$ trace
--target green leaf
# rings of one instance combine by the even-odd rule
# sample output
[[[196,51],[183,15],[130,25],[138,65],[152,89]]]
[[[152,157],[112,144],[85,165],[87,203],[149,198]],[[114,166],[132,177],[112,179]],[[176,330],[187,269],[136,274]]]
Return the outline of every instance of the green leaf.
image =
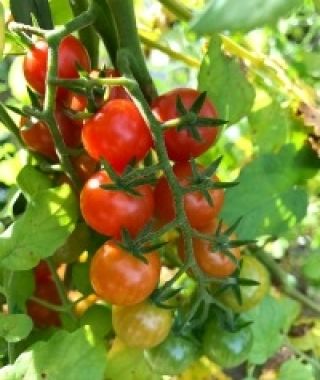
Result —
[[[108,354],[108,363],[105,380],[161,380],[162,376],[153,373],[151,369],[147,363],[144,358],[144,351],[140,349],[134,348],[129,348],[123,345],[120,341],[116,341],[111,350]]]
[[[278,103],[274,101],[267,106],[260,109],[249,116],[249,121],[251,129],[253,143],[258,146],[260,152],[268,152],[280,149],[288,140],[290,132],[290,122],[289,113],[285,110],[282,109]]]
[[[55,26],[56,25],[62,25],[66,23],[68,21],[73,18],[73,15],[70,7],[69,0],[50,0],[50,6]]]
[[[23,166],[22,157],[21,151],[19,152],[18,152],[13,156],[6,159],[0,161],[0,181],[2,182],[8,186],[14,185],[16,183],[16,179],[18,174]]]
[[[211,0],[204,9],[195,15],[191,23],[192,30],[198,34],[209,34],[226,30],[235,31],[247,31],[268,24],[273,24],[281,17],[286,15],[295,8],[304,2],[301,0],[246,0],[242,1],[236,0]]]
[[[13,380],[21,379],[28,380],[89,380],[103,380],[106,363],[106,355],[103,341],[97,340],[87,326],[70,334],[64,331],[60,331],[55,334],[46,342],[40,342],[35,344],[27,351],[21,354],[13,365],[5,367],[0,370],[0,379]]]
[[[265,363],[267,359],[274,355],[283,343],[284,340],[283,331],[288,330],[288,325],[291,324],[300,312],[300,307],[296,305],[295,301],[286,298],[278,300],[270,296],[266,296],[260,304],[253,309],[244,314],[247,319],[253,322],[250,326],[253,333],[253,345],[249,357],[249,362],[257,365]],[[289,316],[292,311],[293,315]]]
[[[30,165],[25,165],[17,176],[17,183],[20,188],[25,195],[32,198],[40,191],[49,189],[51,185],[51,181],[49,180],[48,176],[41,172],[35,167]]]
[[[305,190],[297,186],[300,180],[300,176],[304,171],[297,170],[296,161],[299,154],[292,145],[285,145],[277,155],[273,154],[266,154],[259,156],[242,170],[238,179],[239,185],[226,190],[225,205],[222,212],[222,218],[226,223],[230,225],[242,215],[242,219],[237,230],[238,239],[254,239],[260,236],[269,234],[277,236],[292,227],[306,215],[308,200],[307,194]]]
[[[277,380],[316,380],[315,375],[314,377],[312,366],[309,364],[304,364],[300,361],[297,359],[290,359],[282,364],[278,375]]]
[[[15,21],[30,25],[32,25],[32,15],[34,15],[40,27],[44,29],[52,29],[53,27],[49,5],[47,0],[10,0],[10,5],[11,11]]]
[[[320,252],[314,252],[307,257],[304,263],[302,268],[302,272],[305,278],[315,284],[320,284]]]
[[[10,0],[10,7],[12,15],[15,21],[18,22],[26,24],[31,25],[32,23],[31,13],[33,9],[33,0],[22,0],[24,1],[18,0]]]
[[[0,236],[0,266],[10,270],[25,270],[30,269],[36,265],[40,259],[51,256],[65,241],[75,227],[78,214],[78,209],[77,200],[71,189],[68,185],[64,185],[56,188],[38,192],[31,203],[29,203],[25,213],[15,222],[8,227]]]
[[[35,287],[34,281],[34,277],[32,271],[21,271],[17,272],[12,272],[12,280],[10,286],[10,290],[9,288],[11,298],[14,300],[15,307],[17,312],[25,311],[25,303],[29,297],[33,294]]]
[[[0,3],[0,61],[2,58],[5,42],[5,21],[4,8],[2,3]]]
[[[28,336],[32,329],[33,325],[31,318],[24,314],[11,314],[13,315],[0,314],[0,337],[3,337],[7,342],[14,343],[18,342],[22,340]]]
[[[72,283],[76,289],[80,291],[82,294],[87,295],[91,294],[93,291],[90,279],[90,263],[87,259],[87,261],[83,263],[78,262],[73,264],[72,269]]]
[[[51,11],[49,5],[48,0],[33,0],[33,12],[35,16],[40,27],[44,29],[53,29],[54,26],[53,23],[51,15]]]
[[[231,124],[237,122],[243,117],[249,114],[253,104],[255,93],[253,86],[248,81],[238,62],[231,58],[224,55],[221,49],[221,38],[215,35],[211,40],[207,53],[202,62],[198,78],[199,82],[199,89],[206,92],[209,97],[218,109],[219,118],[226,120]]]

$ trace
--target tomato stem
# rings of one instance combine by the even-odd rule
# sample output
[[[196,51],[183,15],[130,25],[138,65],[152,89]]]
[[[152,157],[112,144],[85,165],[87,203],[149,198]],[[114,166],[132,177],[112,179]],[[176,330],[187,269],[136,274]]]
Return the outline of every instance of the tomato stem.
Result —
[[[131,64],[131,68],[135,78],[139,84],[146,99],[150,102],[156,95],[156,90],[148,70],[146,64],[141,47],[137,30],[136,21],[134,11],[133,0],[107,0],[114,17],[119,39],[119,49],[123,50],[123,49],[127,50],[127,59],[129,59]]]
[[[47,258],[46,261],[50,270],[51,274],[56,286],[60,299],[62,303],[62,308],[64,312],[67,312],[76,325],[77,322],[77,318],[73,309],[71,301],[68,299],[67,295],[66,290],[63,283],[57,273],[54,266],[52,261],[51,258]]]
[[[35,296],[31,296],[29,299],[50,310],[52,310],[58,312],[67,312],[69,311],[69,307],[67,310],[65,307],[53,304]]]
[[[293,275],[288,273],[284,270],[281,267],[269,254],[265,252],[261,249],[254,249],[253,253],[268,269],[275,279],[276,278],[280,283],[282,291],[291,297],[299,301],[312,310],[320,314],[320,305],[314,301],[298,290],[296,285],[297,279]]]

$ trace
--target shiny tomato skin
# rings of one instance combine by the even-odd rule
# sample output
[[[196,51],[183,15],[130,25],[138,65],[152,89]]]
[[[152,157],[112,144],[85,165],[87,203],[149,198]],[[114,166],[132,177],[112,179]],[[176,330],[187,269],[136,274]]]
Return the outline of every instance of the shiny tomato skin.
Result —
[[[199,126],[198,130],[201,137],[201,141],[195,140],[186,128],[179,131],[175,128],[169,128],[164,134],[167,151],[170,159],[177,162],[189,160],[192,157],[196,157],[207,151],[217,138],[218,131],[218,127],[203,127]],[[177,88],[155,99],[152,105],[152,109],[156,117],[162,122],[174,119],[180,116],[176,108],[177,97],[180,97],[185,108],[189,109],[201,93],[196,90],[188,88]],[[199,116],[211,118],[217,118],[218,116],[215,107],[207,97],[199,113]]]
[[[198,191],[186,194],[184,197],[184,205],[187,216],[190,223],[193,228],[198,229],[204,228],[213,221],[220,211],[222,207],[224,199],[224,189],[215,189],[213,190],[209,190],[209,192],[213,201],[213,206],[210,206],[204,196]],[[157,183],[155,190],[155,214],[161,224],[165,224],[171,221],[175,218],[175,211],[172,193],[167,180],[165,176],[162,176]],[[186,186],[190,183],[190,179],[192,172],[190,163],[186,162],[180,162],[173,165],[173,170],[181,186]],[[215,180],[218,181],[218,179],[215,175]]]
[[[162,375],[168,375],[173,376],[178,375],[185,371],[199,356],[198,348],[194,342],[184,337],[171,334],[161,343],[155,347],[144,351],[144,356],[151,369],[156,373]]]
[[[78,67],[80,67],[84,70],[89,72],[91,67],[90,59],[87,51],[83,44],[76,38],[71,35],[69,35],[62,40],[59,46],[58,53],[58,77],[64,79],[79,78]],[[32,88],[41,94],[45,94],[45,87],[47,70],[48,52],[48,46],[45,40],[38,40],[27,53],[24,60],[24,74],[27,81]],[[57,98],[60,100],[64,99],[68,94],[68,90],[63,88],[58,88]]]
[[[82,214],[87,224],[95,230],[104,235],[117,239],[121,238],[121,229],[126,228],[132,236],[136,236],[137,234],[153,216],[154,208],[153,188],[149,185],[139,185],[136,189],[140,194],[140,196],[129,194],[122,191],[101,189],[100,185],[113,183],[105,171],[99,171],[88,180],[81,191],[80,198],[80,206]]]
[[[232,368],[237,366],[247,360],[253,343],[253,337],[252,332],[249,326],[247,326],[236,332],[227,331],[217,320],[209,320],[205,325],[202,343],[204,354],[215,363],[224,368]]]
[[[43,328],[51,326],[60,326],[61,322],[58,313],[43,306],[32,300],[27,301],[27,313],[32,319],[35,325],[40,328]],[[55,284],[52,280],[47,280],[36,284],[36,289],[33,295],[43,300],[56,305],[60,305],[61,301]]]
[[[92,286],[98,296],[107,302],[112,304],[125,306],[137,304],[145,300],[152,292],[156,287],[159,281],[161,264],[159,254],[156,252],[149,253],[144,256],[147,260],[147,264],[130,254],[112,242],[107,242],[96,252],[92,260],[90,268],[90,278]]]
[[[241,295],[242,299],[242,303],[240,304],[237,299],[234,293],[230,288],[220,294],[218,297],[223,303],[235,312],[238,313],[244,312],[254,307],[265,297],[268,292],[270,288],[270,278],[269,273],[263,264],[253,256],[245,255],[242,260],[242,265],[240,271],[240,278],[244,278],[253,280],[259,282],[259,284],[254,286],[240,286]]]
[[[27,126],[27,129],[21,128],[20,131],[20,135],[28,148],[33,151],[39,153],[52,160],[57,162],[57,155],[55,149],[54,142],[50,132],[46,124],[41,121],[36,121],[34,124],[31,120],[32,125],[29,129],[27,118],[23,117],[21,118],[20,127]],[[61,107],[57,106],[55,114],[56,120],[64,141],[68,147],[75,148],[81,143],[81,126],[76,122],[65,115]]]
[[[134,160],[142,160],[150,150],[152,145],[152,138],[148,127],[134,103],[129,100],[121,99],[116,99],[107,102],[93,117],[85,122],[82,134],[82,138],[83,144],[89,155],[97,160],[103,158],[117,171],[121,173],[128,164]]]
[[[145,349],[155,347],[167,338],[172,325],[172,316],[171,311],[156,306],[148,302],[143,302],[132,306],[114,306],[112,310],[112,320],[114,329],[117,336],[129,347],[136,347]]]

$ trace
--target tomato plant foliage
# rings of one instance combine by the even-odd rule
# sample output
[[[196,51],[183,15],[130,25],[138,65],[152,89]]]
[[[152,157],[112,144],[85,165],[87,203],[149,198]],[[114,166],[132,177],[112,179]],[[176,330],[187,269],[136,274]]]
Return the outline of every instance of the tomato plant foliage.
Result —
[[[3,0],[0,6],[0,380],[57,380],[150,380],[245,379],[316,380],[320,373],[319,243],[319,143],[320,13],[318,0],[211,0],[160,0],[156,1],[110,0]]]

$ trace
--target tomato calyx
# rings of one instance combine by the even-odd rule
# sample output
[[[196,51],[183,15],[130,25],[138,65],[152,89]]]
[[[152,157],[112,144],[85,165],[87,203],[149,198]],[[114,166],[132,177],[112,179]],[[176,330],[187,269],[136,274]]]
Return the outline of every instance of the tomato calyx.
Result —
[[[142,196],[136,189],[136,187],[142,185],[149,184],[153,185],[156,181],[156,173],[158,170],[158,166],[155,166],[143,169],[138,169],[134,168],[135,161],[131,162],[125,169],[123,173],[120,176],[105,159],[101,159],[101,164],[102,168],[108,175],[112,181],[112,183],[106,184],[102,184],[101,188],[105,190],[115,190],[122,191],[131,195],[138,196]]]
[[[146,245],[144,241],[150,240],[146,237],[149,237],[152,229],[152,223],[148,223],[138,234],[136,238],[132,238],[128,230],[123,228],[121,232],[121,241],[117,242],[117,245],[124,250],[128,252],[138,259],[142,261],[147,264],[149,260],[144,256],[149,253],[158,250],[168,243],[166,242],[160,242]]]
[[[198,128],[205,127],[217,127],[227,123],[227,121],[221,119],[199,116],[199,114],[207,96],[206,92],[202,92],[195,100],[189,109],[185,107],[182,101],[181,96],[178,95],[176,99],[176,110],[179,117],[175,119],[166,122],[162,124],[164,129],[176,127],[177,131],[187,130],[194,139],[198,141],[202,141],[202,137],[199,132]]]

